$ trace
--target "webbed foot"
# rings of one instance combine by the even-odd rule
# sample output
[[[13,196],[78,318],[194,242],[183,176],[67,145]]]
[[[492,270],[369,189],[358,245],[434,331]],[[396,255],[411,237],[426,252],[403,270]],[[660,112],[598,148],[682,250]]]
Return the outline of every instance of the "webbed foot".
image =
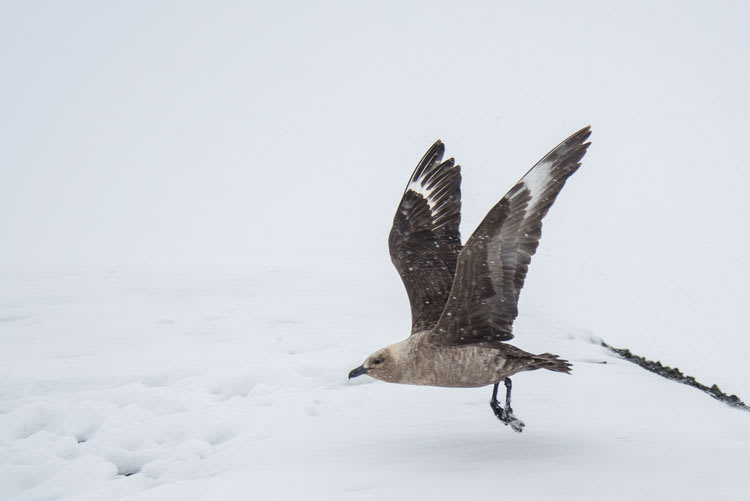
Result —
[[[522,432],[525,426],[525,423],[516,417],[513,412],[512,408],[508,407],[502,407],[498,401],[491,401],[490,405],[496,417],[506,425],[509,425],[515,432]]]
[[[506,404],[503,408],[497,400],[497,394],[499,383],[494,385],[492,398],[490,402],[490,405],[496,417],[506,425],[510,425],[513,430],[517,432],[522,432],[525,425],[522,421],[515,416],[510,405],[510,397],[512,385],[510,378],[505,378],[506,394]]]

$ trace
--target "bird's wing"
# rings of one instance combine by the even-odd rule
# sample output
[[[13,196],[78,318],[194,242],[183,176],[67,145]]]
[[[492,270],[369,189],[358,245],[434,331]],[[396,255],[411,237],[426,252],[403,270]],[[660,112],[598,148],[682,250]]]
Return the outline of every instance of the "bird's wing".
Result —
[[[490,211],[459,253],[455,277],[447,304],[431,336],[443,344],[466,344],[490,341],[505,341],[513,338],[512,325],[517,315],[517,304],[531,258],[536,250],[541,236],[542,220],[570,175],[576,171],[590,143],[583,142],[590,136],[590,128],[586,127],[569,137],[538,162]]]
[[[412,316],[412,333],[433,328],[444,309],[453,280],[458,255],[461,249],[459,228],[461,203],[460,185],[461,181],[460,167],[451,159],[442,161],[445,146],[438,140],[426,153],[412,174],[396,212],[389,238],[389,247],[391,259],[403,281],[410,301]]]

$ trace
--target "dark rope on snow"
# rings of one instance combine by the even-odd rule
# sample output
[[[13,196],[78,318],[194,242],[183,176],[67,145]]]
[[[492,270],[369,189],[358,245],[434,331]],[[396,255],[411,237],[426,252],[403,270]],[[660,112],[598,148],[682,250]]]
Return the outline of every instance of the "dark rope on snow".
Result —
[[[673,368],[663,365],[658,361],[654,362],[633,353],[627,349],[615,348],[609,345],[599,338],[598,340],[601,345],[620,357],[662,377],[696,388],[716,399],[732,407],[747,411],[750,411],[750,407],[735,395],[728,395],[719,389],[719,387],[715,384],[709,387],[697,381],[694,377],[685,375],[677,368]]]

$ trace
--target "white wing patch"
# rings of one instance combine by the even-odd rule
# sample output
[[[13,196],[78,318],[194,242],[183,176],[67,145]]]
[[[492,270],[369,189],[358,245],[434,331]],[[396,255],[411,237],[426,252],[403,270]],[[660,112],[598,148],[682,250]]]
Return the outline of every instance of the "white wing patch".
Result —
[[[435,195],[434,190],[429,190],[425,188],[422,184],[423,179],[421,177],[413,180],[408,185],[407,189],[416,193],[422,196],[427,202],[430,208],[430,210],[434,215],[434,208],[437,202],[434,196]]]
[[[550,184],[553,162],[546,161],[537,165],[526,174],[521,180],[530,193],[530,201],[527,210],[529,212],[533,212],[538,203],[543,200],[542,196],[546,189]]]

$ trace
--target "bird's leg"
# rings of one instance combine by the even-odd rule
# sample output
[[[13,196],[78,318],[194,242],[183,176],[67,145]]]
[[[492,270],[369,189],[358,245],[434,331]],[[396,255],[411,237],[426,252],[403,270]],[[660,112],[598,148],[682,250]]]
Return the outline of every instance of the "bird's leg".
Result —
[[[525,424],[515,416],[511,407],[511,397],[512,383],[509,377],[504,380],[506,388],[506,401],[504,410],[505,418],[508,420],[505,423],[510,425],[514,430],[514,431],[521,432],[525,426]],[[496,384],[493,396],[496,396],[497,388],[498,384]]]
[[[510,406],[510,398],[511,386],[510,379],[505,378],[506,392],[506,404],[503,408],[497,400],[497,396],[499,383],[496,383],[493,388],[492,398],[490,402],[490,405],[496,417],[502,422],[507,425],[510,425],[513,430],[520,433],[525,425],[524,423],[514,416],[512,409]]]
[[[512,383],[509,377],[504,380],[504,383],[506,387],[506,399],[505,408],[506,412],[510,413],[512,412],[511,403],[511,399]]]
[[[490,403],[490,405],[496,417],[501,421],[507,425],[508,423],[506,416],[506,412],[497,400],[497,395],[499,383],[495,383],[493,389],[492,397]]]

